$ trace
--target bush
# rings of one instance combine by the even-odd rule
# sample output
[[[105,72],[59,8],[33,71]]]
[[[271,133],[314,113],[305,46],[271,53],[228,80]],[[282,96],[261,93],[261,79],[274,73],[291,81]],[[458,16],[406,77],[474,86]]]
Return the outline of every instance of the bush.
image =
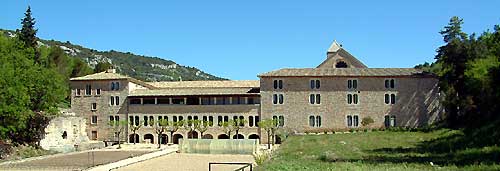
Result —
[[[270,152],[263,151],[263,152],[259,154],[255,153],[254,152],[253,156],[255,160],[255,162],[257,165],[261,165],[262,164],[270,158]]]
[[[363,118],[362,119],[361,124],[364,126],[368,126],[370,124],[374,123],[374,120],[370,117],[365,117]]]

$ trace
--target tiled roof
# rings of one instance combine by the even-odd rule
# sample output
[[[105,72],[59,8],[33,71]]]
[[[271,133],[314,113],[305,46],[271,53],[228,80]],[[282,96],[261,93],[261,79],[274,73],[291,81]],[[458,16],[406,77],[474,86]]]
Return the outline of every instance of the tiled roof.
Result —
[[[166,88],[162,89],[151,89],[153,90],[141,89],[135,90],[130,93],[129,96],[174,96],[195,95],[248,95],[254,94],[256,95],[260,93],[256,92],[251,92],[252,88]]]
[[[299,69],[295,68],[293,69],[282,69],[260,74],[259,77],[280,76],[365,76],[370,77],[370,76],[374,77],[381,76],[432,76],[432,74],[425,72],[421,70],[410,68],[301,68]]]
[[[164,82],[146,82],[149,84],[158,88],[234,88],[241,87],[245,88],[260,87],[260,83],[259,80],[247,80],[243,81],[186,81]]]
[[[97,73],[84,76],[72,78],[70,79],[71,81],[88,80],[113,80],[122,79],[126,79],[130,78],[130,77],[122,75],[115,73],[103,72],[99,72],[101,73]]]

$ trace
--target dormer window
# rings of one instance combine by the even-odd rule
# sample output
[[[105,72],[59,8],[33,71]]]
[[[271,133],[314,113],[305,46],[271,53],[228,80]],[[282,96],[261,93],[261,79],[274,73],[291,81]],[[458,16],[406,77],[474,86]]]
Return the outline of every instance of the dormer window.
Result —
[[[348,67],[347,63],[343,61],[340,61],[335,64],[335,68],[348,68]]]

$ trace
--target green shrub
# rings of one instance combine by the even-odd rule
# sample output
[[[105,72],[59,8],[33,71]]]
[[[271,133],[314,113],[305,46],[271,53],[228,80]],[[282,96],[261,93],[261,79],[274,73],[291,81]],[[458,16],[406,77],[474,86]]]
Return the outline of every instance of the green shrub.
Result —
[[[263,151],[262,153],[258,154],[254,153],[253,155],[255,162],[257,165],[261,165],[266,161],[269,159],[270,159],[270,152]]]
[[[374,123],[374,120],[370,117],[365,117],[363,118],[362,119],[361,124],[364,126],[368,126],[370,124]]]
[[[319,160],[326,162],[335,162],[339,161],[340,157],[336,154],[330,151],[326,151],[324,152],[319,156]]]

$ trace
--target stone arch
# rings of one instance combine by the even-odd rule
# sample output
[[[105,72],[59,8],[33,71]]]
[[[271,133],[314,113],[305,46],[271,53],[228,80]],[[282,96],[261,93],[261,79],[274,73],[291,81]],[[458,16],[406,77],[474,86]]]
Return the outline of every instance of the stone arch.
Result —
[[[129,137],[129,143],[139,143],[139,135],[137,134],[130,134]]]
[[[198,132],[196,131],[191,131],[189,132],[188,133],[188,138],[194,139],[198,139]]]
[[[275,144],[281,144],[282,140],[281,140],[280,136],[275,136]]]
[[[200,138],[205,139],[213,139],[213,136],[210,134],[205,134]]]
[[[179,139],[183,139],[183,136],[180,134],[174,134],[173,136],[173,140],[172,140],[174,144],[179,144]]]
[[[217,139],[229,139],[229,136],[225,134],[222,134],[218,135]]]
[[[241,134],[236,134],[238,135],[233,135],[233,139],[244,139],[244,136]]]
[[[145,134],[144,136],[144,140],[147,141],[149,141],[149,143],[154,144],[154,135],[150,134]]]
[[[161,134],[160,139],[160,143],[163,144],[167,144],[168,142],[168,136],[165,134]]]
[[[348,68],[348,66],[346,62],[341,60],[339,61],[337,61],[335,65],[335,68]]]
[[[259,135],[255,134],[252,134],[248,136],[248,139],[260,139]]]

